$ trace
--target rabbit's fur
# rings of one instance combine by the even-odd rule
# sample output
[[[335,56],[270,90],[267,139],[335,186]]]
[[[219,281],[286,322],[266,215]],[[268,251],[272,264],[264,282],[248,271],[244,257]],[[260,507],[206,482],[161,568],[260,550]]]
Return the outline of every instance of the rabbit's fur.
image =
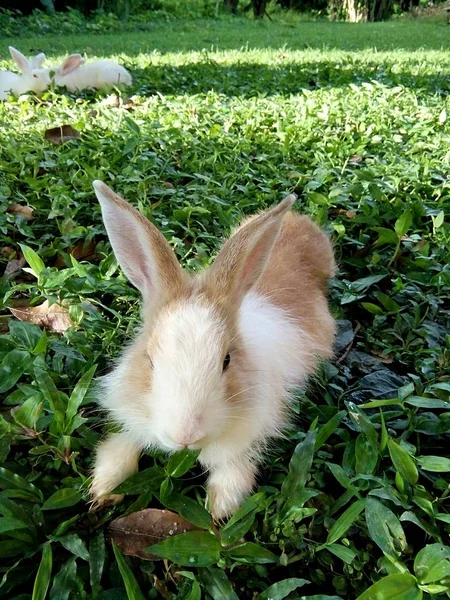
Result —
[[[137,469],[140,451],[153,446],[172,452],[185,448],[201,449],[198,461],[209,470],[208,489],[209,507],[215,519],[222,519],[235,511],[254,486],[258,460],[269,438],[277,436],[289,417],[289,400],[293,389],[313,373],[318,359],[331,357],[335,327],[326,300],[327,279],[334,274],[335,266],[331,242],[309,218],[290,212],[295,197],[290,196],[273,208],[247,219],[225,243],[211,267],[199,275],[191,276],[182,271],[171,247],[156,227],[103,183],[96,180],[94,185],[113,250],[127,277],[143,294],[143,326],[140,335],[124,353],[113,371],[103,379],[100,402],[123,430],[106,438],[97,449],[91,492],[94,503],[121,500],[109,493]]]
[[[120,85],[131,85],[132,81],[131,75],[125,68],[118,64],[111,61],[103,60],[93,62],[85,64],[85,61],[80,54],[72,54],[65,59],[62,64],[54,69],[54,81],[57,86],[66,87],[70,92],[74,92],[90,88],[98,89],[107,88]]]
[[[29,60],[16,49],[10,46],[9,48],[12,58],[22,73],[21,75],[10,71],[0,71],[0,100],[4,100],[8,98],[9,94],[20,95],[30,91],[40,93],[46,90],[50,85],[51,81],[48,69],[41,69],[42,62],[45,58],[45,54],[41,53]]]

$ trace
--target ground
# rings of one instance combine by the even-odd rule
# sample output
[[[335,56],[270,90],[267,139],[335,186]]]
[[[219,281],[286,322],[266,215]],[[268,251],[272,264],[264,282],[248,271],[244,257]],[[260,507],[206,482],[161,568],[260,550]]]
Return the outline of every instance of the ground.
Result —
[[[449,192],[450,130],[448,118],[449,28],[443,23],[397,22],[363,25],[235,20],[158,23],[148,32],[107,35],[53,36],[0,40],[1,57],[11,44],[27,54],[44,50],[51,65],[69,51],[120,60],[133,74],[134,86],[121,96],[87,92],[77,96],[51,91],[40,99],[24,98],[0,104],[0,229],[3,267],[9,267],[1,282],[0,392],[3,396],[0,483],[2,598],[43,599],[48,588],[50,598],[215,598],[282,598],[349,599],[390,598],[443,600],[450,588],[448,533],[450,529],[448,494],[450,412],[449,393]],[[138,296],[119,272],[107,242],[91,183],[96,178],[110,184],[161,227],[187,269],[201,269],[240,216],[276,202],[292,191],[298,195],[298,209],[312,216],[332,237],[339,265],[338,277],[330,283],[330,301],[339,326],[335,360],[322,366],[317,377],[294,401],[295,427],[271,451],[260,474],[258,492],[220,533],[209,533],[204,506],[203,476],[187,457],[145,456],[141,467],[153,469],[124,487],[124,504],[88,514],[87,494],[93,447],[106,429],[94,403],[93,377],[104,372],[138,325]],[[146,506],[171,508],[204,529],[194,539],[199,555],[187,557],[183,544],[158,550],[181,566],[125,558],[105,541],[106,524],[112,519]],[[46,300],[62,305],[62,316],[47,315],[46,328],[31,322],[22,305]],[[58,146],[43,138],[46,129],[65,124],[73,126],[82,136]],[[0,67],[12,68],[5,58]]]

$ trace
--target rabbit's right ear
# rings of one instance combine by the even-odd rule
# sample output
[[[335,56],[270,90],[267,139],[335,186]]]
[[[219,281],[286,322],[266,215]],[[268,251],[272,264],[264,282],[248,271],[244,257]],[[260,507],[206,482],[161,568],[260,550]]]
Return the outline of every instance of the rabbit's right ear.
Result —
[[[12,58],[16,64],[23,73],[27,72],[31,70],[31,63],[23,54],[13,47],[9,45],[9,50]]]
[[[41,68],[41,66],[46,57],[45,58],[45,54],[41,52],[32,58],[31,65],[32,69],[37,69]]]
[[[79,67],[84,64],[85,60],[80,54],[72,54],[67,57],[63,62],[59,68],[59,73],[61,76],[66,75],[70,73]]]
[[[171,294],[181,287],[184,279],[183,272],[173,251],[162,233],[146,218],[101,181],[96,180],[92,183],[101,207],[103,219],[116,258],[130,282],[140,290],[146,303],[154,304]]]

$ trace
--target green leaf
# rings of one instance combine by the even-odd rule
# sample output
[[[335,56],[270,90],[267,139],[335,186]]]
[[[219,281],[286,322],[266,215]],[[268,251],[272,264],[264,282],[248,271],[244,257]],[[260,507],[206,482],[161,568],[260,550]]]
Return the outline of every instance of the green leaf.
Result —
[[[63,547],[70,552],[76,556],[86,561],[89,561],[89,554],[86,546],[84,542],[76,533],[71,533],[61,537],[55,538],[55,542],[56,541],[60,542]]]
[[[132,571],[126,562],[123,556],[113,541],[112,544],[114,553],[119,569],[121,575],[124,583],[127,595],[128,600],[145,600],[145,598],[141,591],[139,586],[134,576]]]
[[[204,532],[193,531],[171,537],[159,543],[147,548],[148,551],[162,558],[168,559],[175,563],[182,566],[199,567],[205,567],[216,563],[220,557],[220,543],[216,537],[210,533]]]
[[[39,256],[33,249],[23,244],[18,243],[21,249],[24,257],[28,264],[31,268],[37,279],[41,273],[45,268],[45,264]]]
[[[402,447],[391,439],[388,439],[388,447],[391,459],[397,471],[412,485],[416,484],[418,480],[418,472],[414,461],[407,451]]]
[[[366,511],[365,509],[366,522],[371,539],[376,543],[385,554],[394,557],[398,556],[398,549],[402,550],[406,550],[406,537],[400,522],[394,513],[382,503],[370,495],[366,501]]]
[[[56,510],[72,506],[79,502],[81,500],[81,496],[80,492],[72,488],[62,488],[56,492],[49,498],[47,500],[42,507],[42,510]]]
[[[225,551],[225,553],[236,561],[251,564],[253,563],[258,564],[275,563],[279,561],[279,557],[269,550],[257,544],[250,542],[245,543]]]
[[[375,471],[378,461],[378,454],[377,450],[369,441],[366,434],[362,433],[356,438],[355,455],[356,460],[355,465],[355,470],[358,475],[360,473],[365,474],[371,474]]]
[[[326,464],[331,471],[334,476],[341,485],[343,487],[346,489],[352,489],[353,486],[350,479],[347,474],[341,466],[337,464],[327,462]]]
[[[450,472],[450,459],[445,457],[435,456],[418,456],[417,459],[421,469],[431,472]]]
[[[335,522],[329,532],[327,538],[326,545],[332,544],[341,538],[348,530],[361,513],[365,506],[366,500],[362,499],[356,501],[349,507],[344,512]]]
[[[51,578],[52,564],[52,549],[50,543],[46,543],[43,547],[41,560],[33,587],[32,600],[43,600],[45,599]]]
[[[286,501],[290,502],[295,501],[295,496],[305,486],[312,463],[314,452],[314,448],[316,436],[316,430],[308,432],[304,440],[296,446],[292,457],[290,461],[288,474],[282,485],[281,492],[281,497]]]
[[[12,517],[4,517],[0,519],[0,536],[10,531],[13,531],[19,529],[24,529],[28,528],[28,525],[17,519]]]
[[[132,475],[114,489],[112,493],[117,494],[140,494],[145,491],[152,490],[157,490],[160,486],[165,476],[164,470],[160,467],[151,467]]]
[[[391,298],[385,294],[381,292],[375,292],[375,294],[374,294],[378,301],[382,304],[384,308],[390,312],[395,313],[399,312],[400,308],[400,305]]]
[[[13,340],[24,349],[30,352],[34,350],[41,339],[43,333],[37,324],[30,323],[13,319],[8,324],[10,333]]]
[[[377,582],[357,598],[357,600],[421,600],[423,595],[417,584],[416,578],[408,573],[393,574],[383,578]]]
[[[33,500],[38,502],[42,501],[42,492],[35,486],[22,477],[0,466],[0,488],[5,489],[18,489],[26,492],[26,496],[18,496],[24,498],[29,497]]]
[[[394,245],[398,244],[398,237],[395,231],[386,228],[380,227],[374,227],[374,230],[380,234],[376,242],[377,245],[387,244]]]
[[[378,305],[368,302],[361,302],[361,306],[370,313],[372,314],[379,315],[383,314],[383,310]]]
[[[301,587],[310,583],[307,579],[293,578],[289,578],[282,581],[276,583],[267,588],[259,594],[259,600],[282,600],[292,592],[300,587]]]
[[[217,567],[210,566],[200,570],[199,573],[199,578],[203,587],[213,599],[220,600],[239,600],[224,570]]]
[[[205,508],[196,501],[182,494],[171,493],[161,498],[161,502],[167,507],[177,512],[191,523],[204,529],[209,529],[211,525],[211,515]]]
[[[68,600],[71,593],[76,592],[77,586],[76,576],[77,570],[77,566],[75,557],[72,557],[62,566],[59,572],[55,577],[53,583],[50,593],[50,600]]]
[[[89,563],[90,581],[93,599],[97,597],[100,590],[100,586],[106,555],[104,533],[100,532],[92,538],[90,543],[89,550],[90,559]]]
[[[401,238],[407,233],[410,228],[412,224],[412,216],[410,211],[406,210],[397,220],[395,224],[395,231],[398,237]]]
[[[72,420],[75,416],[84,399],[87,392],[91,384],[91,382],[96,370],[96,365],[94,365],[80,378],[73,390],[69,398],[68,404],[65,417],[67,424],[70,424]]]
[[[250,529],[254,521],[257,512],[264,507],[263,501],[265,496],[262,492],[249,497],[233,516],[223,527],[221,530],[221,541],[227,545],[232,544],[240,540]]]
[[[181,477],[188,471],[192,468],[196,461],[199,453],[198,451],[182,450],[172,455],[167,464],[166,469],[168,476],[175,477]]]
[[[33,357],[28,352],[15,349],[9,352],[3,359],[0,365],[0,393],[4,393],[13,387],[31,364]]]
[[[356,556],[357,556],[357,552],[341,544],[332,543],[334,544],[330,544],[323,548],[329,551],[333,554],[339,558],[344,562],[348,564],[351,564]]]
[[[13,411],[13,417],[16,423],[31,430],[34,430],[39,419],[42,413],[43,405],[41,394],[37,394],[26,399],[18,409]]]
[[[434,398],[430,398],[415,396],[409,396],[404,402],[410,405],[421,408],[430,409],[443,409],[450,410],[450,402]]]
[[[414,563],[414,572],[420,584],[436,583],[450,577],[450,547],[438,543],[427,545],[417,554]]]
[[[316,451],[322,447],[328,439],[336,430],[343,419],[347,413],[344,409],[334,415],[328,422],[321,426],[317,433],[315,442],[314,451]]]

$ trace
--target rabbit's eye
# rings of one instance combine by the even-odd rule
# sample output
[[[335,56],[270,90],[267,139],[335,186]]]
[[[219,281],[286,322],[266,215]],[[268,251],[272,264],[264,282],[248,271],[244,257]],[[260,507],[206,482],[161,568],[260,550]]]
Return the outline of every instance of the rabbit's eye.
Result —
[[[228,369],[230,362],[230,355],[231,354],[227,353],[224,360],[223,365],[223,372],[224,372]]]

